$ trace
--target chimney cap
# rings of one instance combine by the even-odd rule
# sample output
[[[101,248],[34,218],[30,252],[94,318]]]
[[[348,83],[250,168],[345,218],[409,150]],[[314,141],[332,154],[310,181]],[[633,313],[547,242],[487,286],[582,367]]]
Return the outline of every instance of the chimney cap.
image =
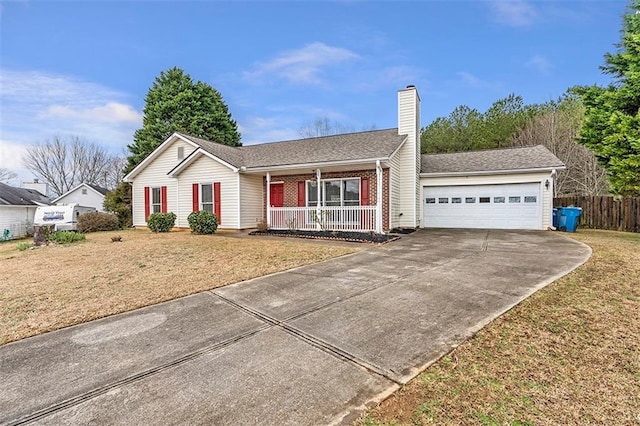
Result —
[[[416,86],[412,84],[408,85],[405,87],[408,89],[415,88]]]

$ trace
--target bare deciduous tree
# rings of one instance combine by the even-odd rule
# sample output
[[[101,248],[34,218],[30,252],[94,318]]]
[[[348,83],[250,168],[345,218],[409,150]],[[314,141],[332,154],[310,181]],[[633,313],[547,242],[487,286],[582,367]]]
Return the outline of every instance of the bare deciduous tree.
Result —
[[[123,157],[111,155],[103,148],[95,144],[87,142],[76,136],[66,140],[57,136],[52,139],[41,143],[37,143],[27,148],[23,161],[25,167],[51,186],[53,192],[57,195],[61,195],[81,183],[89,183],[99,185],[112,190],[121,180],[123,167],[126,161]]]
[[[16,173],[7,168],[0,168],[0,182],[7,182],[17,177]]]
[[[543,111],[529,119],[526,125],[513,139],[513,145],[520,146],[544,145],[566,164],[566,170],[558,171],[555,181],[554,196],[602,195],[608,193],[609,186],[606,175],[606,171],[599,165],[595,156],[590,150],[576,142],[576,138],[579,134],[584,113],[583,107],[577,100],[569,98],[558,102],[551,102],[543,106]]]
[[[299,133],[300,137],[305,138],[320,137],[333,135],[352,132],[355,130],[351,127],[347,126],[337,122],[332,122],[326,115],[325,117],[316,119],[311,122],[304,125],[299,129]]]

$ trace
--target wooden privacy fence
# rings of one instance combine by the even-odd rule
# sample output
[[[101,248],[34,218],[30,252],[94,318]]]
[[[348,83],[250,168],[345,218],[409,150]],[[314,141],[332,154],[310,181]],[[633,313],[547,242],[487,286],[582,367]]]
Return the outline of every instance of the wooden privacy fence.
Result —
[[[579,225],[586,228],[603,229],[633,232],[640,232],[640,197],[631,197],[615,198],[611,196],[578,196],[574,197],[566,197],[554,198],[554,207],[559,207],[574,206],[582,208],[582,214],[580,218]]]

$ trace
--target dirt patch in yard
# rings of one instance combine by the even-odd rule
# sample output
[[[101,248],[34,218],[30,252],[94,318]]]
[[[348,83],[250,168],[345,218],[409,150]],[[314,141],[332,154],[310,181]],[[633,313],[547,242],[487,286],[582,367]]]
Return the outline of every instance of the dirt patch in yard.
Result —
[[[304,241],[239,238],[218,234],[211,236],[192,235],[187,232],[173,232],[165,234],[153,234],[146,230],[88,233],[86,242],[37,248],[32,250],[18,251],[16,242],[0,243],[0,344],[68,326],[233,283],[354,252],[355,248],[318,244]],[[112,242],[111,236],[122,235],[122,242]]]
[[[575,425],[598,424],[639,425],[640,418],[640,235],[605,231],[580,230],[571,237],[592,246],[593,256],[585,265],[540,291],[483,329],[479,333],[433,365],[356,423],[367,425],[493,424],[526,425]]]

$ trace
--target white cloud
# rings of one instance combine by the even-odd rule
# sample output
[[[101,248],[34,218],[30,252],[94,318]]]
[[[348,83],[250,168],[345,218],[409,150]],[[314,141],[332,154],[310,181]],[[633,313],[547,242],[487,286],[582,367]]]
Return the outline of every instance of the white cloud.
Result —
[[[293,123],[284,116],[280,117],[273,117],[251,116],[242,121],[245,123],[239,127],[242,137],[243,145],[250,145],[267,142],[295,139],[299,138],[298,130],[291,127]]]
[[[133,132],[142,125],[142,115],[131,105],[127,103],[127,95],[102,85],[81,80],[75,77],[36,71],[18,71],[10,69],[2,69],[0,73],[0,85],[2,89],[0,97],[2,112],[0,119],[3,140],[9,140],[16,144],[27,145],[48,139],[56,135],[75,135],[118,153],[132,141]]]
[[[456,73],[456,74],[463,83],[469,86],[476,88],[483,88],[492,87],[496,85],[489,82],[481,79],[473,74],[465,71],[461,71]]]
[[[45,112],[41,113],[41,117],[53,117],[96,121],[110,123],[133,123],[137,125],[141,123],[143,116],[129,105],[116,102],[109,102],[104,105],[98,106],[92,108],[84,109],[75,108],[64,105],[53,105],[47,108]]]
[[[552,63],[542,55],[534,55],[525,63],[525,67],[534,69],[543,74],[549,74],[554,67]]]
[[[532,25],[537,18],[538,14],[532,4],[523,0],[498,0],[490,3],[490,6],[493,20],[501,24],[513,27],[526,27]]]
[[[22,158],[27,148],[23,145],[4,140],[0,140],[0,168],[4,168],[9,169],[15,173],[18,176],[7,183],[10,185],[19,187],[22,181],[30,181],[33,177],[31,173],[22,166]]]
[[[320,42],[316,42],[299,49],[284,52],[268,62],[258,63],[253,71],[245,72],[244,78],[251,81],[271,78],[280,79],[296,85],[303,84],[318,85],[325,84],[324,73],[327,68],[343,62],[359,58],[357,54],[345,48],[329,46]]]
[[[420,82],[423,82],[422,71],[413,66],[401,65],[395,65],[379,69],[374,69],[370,71],[361,70],[360,78],[352,85],[360,91],[365,92],[388,90],[396,90],[410,84],[416,85]]]
[[[4,140],[0,140],[0,168],[12,168],[17,167],[21,165],[21,160],[22,156],[26,150],[26,146]]]

